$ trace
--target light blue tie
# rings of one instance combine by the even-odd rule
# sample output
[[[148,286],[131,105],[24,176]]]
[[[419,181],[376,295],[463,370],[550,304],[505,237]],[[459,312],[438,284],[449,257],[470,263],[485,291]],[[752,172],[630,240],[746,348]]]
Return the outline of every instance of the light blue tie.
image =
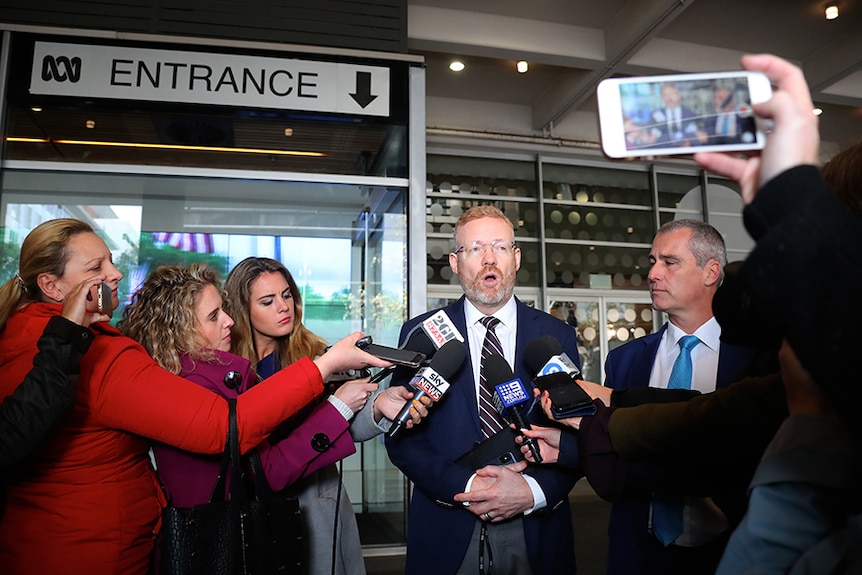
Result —
[[[652,507],[652,524],[653,532],[662,544],[667,546],[674,542],[683,532],[683,506],[679,501],[665,500],[654,500]],[[688,335],[681,338],[678,343],[682,349],[674,363],[668,383],[668,389],[691,389],[692,369],[691,350],[701,341],[696,336]]]

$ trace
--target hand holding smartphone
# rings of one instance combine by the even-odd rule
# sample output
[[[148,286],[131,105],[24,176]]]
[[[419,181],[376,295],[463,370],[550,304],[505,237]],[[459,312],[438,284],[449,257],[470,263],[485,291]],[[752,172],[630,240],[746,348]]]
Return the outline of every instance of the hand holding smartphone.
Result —
[[[555,372],[535,379],[534,382],[541,391],[548,391],[552,406],[551,410],[555,419],[563,419],[577,416],[592,415],[597,411],[592,399],[570,375],[564,372]]]
[[[356,346],[366,352],[397,365],[413,368],[419,368],[421,363],[426,357],[424,353],[403,349],[394,348],[373,344],[371,336],[365,336],[356,342]]]
[[[760,72],[737,71],[729,72],[668,75],[605,79],[597,88],[601,140],[604,153],[611,158],[617,158],[696,153],[700,151],[742,151],[763,149],[766,135],[762,120],[753,113],[752,105],[770,100],[772,95],[771,82]]]
[[[96,300],[96,311],[110,316],[114,308],[113,307],[112,287],[103,281],[97,289]],[[92,293],[87,293],[87,301],[93,301],[93,297]]]

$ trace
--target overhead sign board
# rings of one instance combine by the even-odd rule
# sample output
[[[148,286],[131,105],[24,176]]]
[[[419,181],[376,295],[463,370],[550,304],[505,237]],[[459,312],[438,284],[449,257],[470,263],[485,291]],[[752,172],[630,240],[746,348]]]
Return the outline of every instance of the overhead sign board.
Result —
[[[35,42],[30,92],[37,94],[208,104],[339,113],[389,117],[390,71],[387,67],[366,65],[253,56],[47,42]]]

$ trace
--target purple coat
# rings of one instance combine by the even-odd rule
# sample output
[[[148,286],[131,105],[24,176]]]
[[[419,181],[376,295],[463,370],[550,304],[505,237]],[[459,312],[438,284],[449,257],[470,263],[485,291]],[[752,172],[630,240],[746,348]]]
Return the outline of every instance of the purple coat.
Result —
[[[263,442],[258,448],[265,475],[272,489],[277,491],[355,452],[355,446],[349,431],[349,423],[329,402],[323,401],[285,438],[274,444]],[[156,444],[153,449],[158,472],[172,506],[187,507],[208,502],[219,472],[221,456],[205,456],[184,451],[162,444]],[[258,379],[247,360],[236,355],[217,351],[217,360],[212,362],[192,362],[187,356],[182,359],[183,369],[179,375],[226,398],[235,398]],[[231,389],[224,384],[224,377],[232,369],[243,375],[239,389]]]

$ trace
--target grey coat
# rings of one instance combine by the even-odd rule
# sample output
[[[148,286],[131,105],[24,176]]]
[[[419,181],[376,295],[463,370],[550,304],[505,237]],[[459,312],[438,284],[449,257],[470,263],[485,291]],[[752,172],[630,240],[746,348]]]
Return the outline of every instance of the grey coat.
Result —
[[[331,465],[297,482],[292,488],[298,497],[306,529],[305,536],[305,545],[307,553],[305,572],[309,575],[361,575],[366,574],[356,519],[345,488],[341,485],[341,496],[338,509],[337,546],[335,560],[335,570],[332,572],[332,556],[337,499],[339,490],[339,473],[336,465]],[[387,429],[392,422],[384,418],[378,425],[373,420],[372,398],[355,416],[349,429],[354,441],[361,442],[375,437]]]

